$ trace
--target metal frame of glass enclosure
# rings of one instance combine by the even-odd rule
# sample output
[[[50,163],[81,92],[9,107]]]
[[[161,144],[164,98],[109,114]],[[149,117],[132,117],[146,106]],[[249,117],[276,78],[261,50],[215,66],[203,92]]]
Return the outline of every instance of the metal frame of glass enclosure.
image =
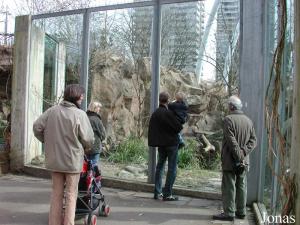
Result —
[[[278,173],[280,166],[280,158],[274,156],[271,170],[267,161],[268,149],[268,144],[267,127],[265,119],[266,109],[265,97],[270,98],[270,92],[273,91],[272,80],[269,93],[267,93],[267,88],[270,78],[273,58],[278,39],[278,28],[275,23],[278,23],[277,0],[270,1],[259,1],[255,2],[249,1],[242,1],[241,12],[241,45],[240,86],[241,96],[244,102],[244,110],[253,120],[258,138],[258,145],[256,151],[251,154],[251,168],[248,179],[249,182],[248,187],[248,199],[250,202],[257,201],[266,205],[270,214],[277,215],[280,202],[280,191],[282,191],[278,178],[272,174],[272,170]],[[283,128],[287,116],[286,108],[289,112],[292,105],[285,100],[289,94],[287,89],[290,85],[287,79],[292,77],[294,72],[291,68],[291,55],[293,50],[290,46],[285,46],[283,58],[281,84],[283,88],[281,89],[278,111],[280,115],[280,123]],[[291,9],[288,9],[288,15],[287,34],[285,42],[292,42],[292,33],[295,28],[292,20]],[[273,142],[275,152],[278,152],[278,141],[275,136]],[[291,134],[287,133],[287,140],[291,140]],[[292,4],[293,0],[289,0],[289,8]],[[287,148],[290,152],[292,148]],[[264,211],[262,206],[262,212]]]
[[[258,149],[251,157],[252,161],[252,170],[248,180],[251,181],[248,185],[250,201],[263,201],[263,194],[265,182],[265,158],[266,152],[264,149],[266,145],[266,139],[264,119],[264,108],[265,84],[268,79],[270,60],[273,54],[270,50],[273,40],[270,36],[270,29],[274,26],[271,13],[269,12],[268,3],[259,1],[255,2],[249,1],[241,1],[240,34],[241,47],[243,51],[240,52],[241,60],[240,73],[241,87],[241,96],[245,104],[245,110],[247,114],[253,116],[253,120],[258,133],[259,144]],[[80,77],[80,82],[87,90],[88,86],[89,38],[90,15],[92,12],[152,6],[153,10],[152,35],[151,43],[152,61],[150,112],[152,112],[158,107],[158,99],[160,75],[161,29],[161,25],[162,15],[161,11],[162,5],[169,4],[202,1],[200,0],[151,0],[145,1],[103,6],[59,12],[36,15],[32,15],[32,20],[54,17],[81,14],[83,15],[83,30],[81,62],[82,67]],[[151,147],[149,151],[148,174],[148,183],[154,183],[156,160],[156,151]],[[246,60],[252,56],[256,56],[251,65]],[[273,202],[277,200],[275,192],[271,197]],[[83,108],[86,109],[87,101],[87,95],[83,104]],[[256,82],[256,84],[249,90],[249,83]],[[246,35],[250,35],[252,39],[249,42],[249,36],[246,41]],[[273,181],[272,191],[276,185]]]
[[[162,5],[169,4],[202,1],[200,0],[153,0],[151,1],[145,1],[129,3],[111,5],[95,7],[83,9],[71,10],[59,12],[41,14],[32,16],[32,20],[71,15],[79,14],[83,14],[83,27],[82,34],[83,32],[82,46],[81,63],[82,67],[80,77],[80,84],[85,87],[86,91],[88,88],[88,78],[89,46],[90,15],[92,12],[96,12],[112,10],[152,6],[153,8],[152,43],[151,42],[152,50],[152,66],[151,89],[150,112],[152,112],[157,108],[158,104],[159,83],[160,77],[160,60],[161,38],[161,9]],[[148,175],[148,183],[154,183],[156,160],[156,152],[151,146],[149,150]],[[87,96],[86,94],[82,105],[84,111],[87,107]]]

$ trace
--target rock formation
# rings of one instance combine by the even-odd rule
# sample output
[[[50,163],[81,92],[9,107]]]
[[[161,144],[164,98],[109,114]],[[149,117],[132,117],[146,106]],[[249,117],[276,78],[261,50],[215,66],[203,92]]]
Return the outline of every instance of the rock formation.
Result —
[[[147,131],[147,125],[150,114],[151,69],[151,62],[149,58],[144,58],[140,60],[134,66],[121,58],[110,53],[97,52],[91,61],[91,72],[90,76],[91,92],[91,100],[98,100],[103,104],[102,117],[111,141],[117,143],[121,141],[126,137],[132,134],[139,136],[145,135]],[[168,91],[172,97],[179,91],[185,93],[187,101],[189,105],[189,119],[183,130],[185,135],[194,135],[194,133],[212,134],[221,129],[221,121],[224,109],[223,103],[226,96],[226,91],[221,85],[215,84],[205,83],[198,85],[193,74],[184,74],[179,71],[171,70],[161,67],[160,87],[160,91]]]

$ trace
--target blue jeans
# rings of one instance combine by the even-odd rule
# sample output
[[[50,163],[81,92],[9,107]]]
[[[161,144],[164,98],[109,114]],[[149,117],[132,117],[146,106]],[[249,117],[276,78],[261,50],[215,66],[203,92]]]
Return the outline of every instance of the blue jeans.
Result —
[[[158,161],[156,166],[155,181],[155,188],[154,193],[157,194],[163,193],[164,196],[168,196],[172,195],[172,190],[174,182],[175,182],[177,170],[178,152],[178,145],[175,146],[161,147],[158,148]],[[168,160],[168,169],[164,188],[162,189],[162,177],[164,173],[164,169],[165,165],[167,158]]]
[[[97,165],[99,161],[100,157],[100,153],[97,153],[93,154],[88,154],[86,155],[88,160],[90,160],[94,166],[96,164]]]

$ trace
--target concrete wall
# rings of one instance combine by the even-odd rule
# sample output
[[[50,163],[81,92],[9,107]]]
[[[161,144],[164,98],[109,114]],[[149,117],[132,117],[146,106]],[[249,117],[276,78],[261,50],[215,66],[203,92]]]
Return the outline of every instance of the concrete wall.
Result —
[[[43,106],[43,101],[44,67],[44,62],[45,40],[45,33],[38,28],[32,25],[31,31],[31,35],[30,44],[31,42],[30,51],[30,62],[29,79],[28,87],[29,85],[28,100],[28,114],[27,121],[28,147],[24,149],[25,151],[25,164],[30,163],[33,158],[38,155],[41,155],[42,151],[41,144],[34,136],[32,129],[32,125],[35,120],[42,114]]]
[[[32,126],[33,122],[42,111],[43,82],[44,60],[44,33],[31,25],[31,16],[21,16],[16,18],[15,33],[14,61],[12,85],[12,129],[11,152],[11,170],[17,170],[23,168],[24,164],[29,163],[34,156],[41,154],[41,144],[33,137]]]
[[[29,65],[30,59],[29,55],[30,49],[31,16],[21,16],[16,18],[15,23],[15,35],[14,58],[13,72],[12,83],[12,119],[11,117],[12,123],[11,130],[12,134],[11,143],[11,152],[10,156],[11,162],[11,169],[16,170],[23,167],[25,160],[25,154],[24,150],[27,146],[27,113],[28,99]]]

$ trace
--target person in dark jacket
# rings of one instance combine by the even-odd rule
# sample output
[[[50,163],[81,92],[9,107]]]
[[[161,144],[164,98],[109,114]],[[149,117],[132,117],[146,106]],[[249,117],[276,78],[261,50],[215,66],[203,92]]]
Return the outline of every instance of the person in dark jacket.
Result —
[[[188,108],[187,104],[184,100],[184,94],[181,92],[177,92],[175,96],[175,101],[172,102],[168,104],[168,109],[172,111],[173,111],[176,117],[179,121],[182,124],[186,123],[188,116],[187,112]],[[184,140],[181,133],[178,133],[179,139],[179,149],[185,146]]]
[[[246,174],[249,167],[249,155],[256,146],[256,137],[252,121],[241,111],[242,107],[242,101],[236,96],[231,96],[228,101],[228,104],[230,113],[225,117],[224,122],[223,135],[224,135],[221,155],[222,169],[222,191],[223,213],[213,216],[213,219],[229,221],[233,221],[235,217],[239,219],[244,219],[246,215],[246,201],[247,197],[246,192],[247,191]]]
[[[90,150],[89,154],[86,155],[88,159],[92,161],[92,163],[96,165],[99,162],[100,154],[102,151],[102,143],[105,139],[106,137],[106,133],[105,128],[102,122],[101,116],[99,114],[102,106],[103,105],[99,102],[94,101],[90,103],[88,108],[87,115],[90,121],[92,128],[94,132],[94,136],[95,140],[91,150]]]
[[[182,125],[176,118],[173,112],[168,109],[168,104],[169,96],[167,92],[162,92],[159,96],[159,106],[156,110],[151,116],[149,124],[148,137],[148,145],[152,147],[158,147],[158,161],[156,167],[155,180],[154,199],[158,199],[163,198],[164,201],[174,201],[178,200],[178,197],[172,194],[172,190],[176,177],[177,164],[178,156],[178,146],[179,142],[178,133],[182,130]],[[167,174],[164,188],[162,190],[162,179],[165,163],[168,158],[168,170]]]

